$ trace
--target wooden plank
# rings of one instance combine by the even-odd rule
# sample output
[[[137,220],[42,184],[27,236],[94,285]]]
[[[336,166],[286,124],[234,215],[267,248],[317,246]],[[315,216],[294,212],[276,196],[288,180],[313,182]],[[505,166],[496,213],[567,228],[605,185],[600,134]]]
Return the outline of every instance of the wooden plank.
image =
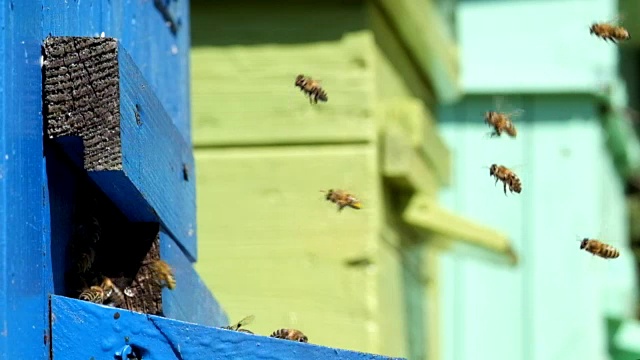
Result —
[[[495,230],[470,221],[456,215],[442,208],[432,199],[430,195],[422,194],[418,194],[413,196],[410,203],[404,211],[402,216],[407,223],[423,231],[434,233],[441,236],[441,239],[446,238],[449,242],[453,240],[460,240],[479,248],[493,252],[504,257],[508,264],[513,265],[517,264],[517,256],[507,236]]]
[[[391,360],[392,358],[284,340],[208,327],[149,315],[144,315],[53,295],[51,300],[52,324],[54,340],[52,349],[53,359],[78,360],[91,358],[100,359],[113,358],[116,352],[128,344],[145,359],[154,360],[187,359],[192,360],[207,359],[239,359],[246,360],[287,359],[329,360],[333,359],[352,360]]]
[[[445,23],[439,14],[435,6],[430,2],[419,3],[413,0],[378,0],[376,2],[392,22],[395,29],[400,35],[404,43],[414,57],[425,77],[429,78],[435,89],[438,99],[443,103],[449,103],[457,101],[462,94],[459,79],[459,70],[457,50],[454,42],[447,31]]]
[[[359,1],[346,4],[331,2],[313,3],[313,11],[309,11],[309,3],[288,2],[275,8],[272,3],[257,1],[227,3],[196,1],[193,5],[193,19],[192,82],[194,143],[198,146],[215,146],[279,144],[371,142],[377,137],[373,116],[373,106],[375,102],[374,51],[374,39],[366,28],[366,13]],[[327,103],[312,105],[293,84],[297,74],[304,74],[320,79],[329,99]]]
[[[193,261],[196,257],[195,216],[195,185],[193,181],[193,160],[191,149],[177,130],[127,53],[114,38],[98,38],[49,37],[45,42],[45,112],[48,136],[62,145],[69,156],[76,161],[83,159],[83,167],[98,185],[130,220],[136,222],[161,222],[175,237]],[[162,149],[162,155],[158,155],[158,149]]]
[[[162,293],[163,312],[166,317],[174,319],[209,326],[223,326],[228,325],[229,321],[225,312],[195,270],[189,259],[181,250],[172,237],[163,230],[160,231],[160,258],[165,261],[172,267],[177,284],[175,289],[163,288]]]
[[[431,79],[425,76],[419,64],[415,61],[400,35],[393,29],[389,19],[385,15],[382,9],[373,2],[368,2],[367,7],[369,14],[370,27],[375,39],[375,53],[376,95],[381,100],[390,100],[400,96],[415,97],[420,99],[430,106],[437,104],[437,98],[431,83]]]
[[[275,330],[274,326],[301,328],[315,344],[380,353],[378,341],[388,341],[377,334],[382,330],[374,320],[380,313],[389,311],[378,306],[376,299],[383,295],[375,285],[377,276],[366,263],[373,263],[379,239],[377,233],[379,197],[378,157],[374,145],[356,145],[218,148],[196,150],[197,167],[199,243],[200,260],[195,266],[205,282],[224,306],[232,322],[250,314],[257,317],[251,328],[265,333]],[[332,187],[350,190],[362,200],[362,210],[346,209],[339,213],[335,205],[327,201],[321,191]],[[345,337],[335,336],[336,326],[350,334]]]
[[[386,124],[401,127],[412,145],[424,158],[433,170],[441,185],[448,186],[451,179],[450,156],[448,149],[444,143],[438,132],[437,124],[431,113],[425,106],[423,102],[412,98],[402,98],[390,101],[382,105],[382,112],[381,116]]]
[[[43,359],[48,356],[49,332],[46,298],[47,293],[53,291],[51,276],[43,276],[50,271],[44,265],[51,255],[45,246],[50,229],[50,223],[46,211],[46,183],[44,177],[41,104],[41,70],[38,65],[41,54],[41,40],[40,33],[42,25],[41,4],[35,1],[24,2],[20,1],[0,0],[0,67],[0,270],[0,322],[2,326],[0,341],[0,358],[8,359],[15,358]]]
[[[189,76],[189,50],[190,34],[189,1],[158,1],[162,4],[167,3],[169,13],[178,26],[177,32],[173,32],[158,7],[154,5],[157,1],[139,1],[121,0],[99,1],[70,1],[61,3],[56,0],[41,0],[42,23],[41,37],[54,36],[100,36],[103,32],[106,37],[117,38],[135,62],[151,90],[163,105],[169,117],[188,144],[191,136]]]
[[[405,134],[396,127],[388,126],[384,128],[382,136],[382,166],[381,170],[383,176],[397,186],[403,188],[413,191],[419,191],[430,194],[436,194],[439,185],[433,169],[431,169],[420,155],[410,144]]]

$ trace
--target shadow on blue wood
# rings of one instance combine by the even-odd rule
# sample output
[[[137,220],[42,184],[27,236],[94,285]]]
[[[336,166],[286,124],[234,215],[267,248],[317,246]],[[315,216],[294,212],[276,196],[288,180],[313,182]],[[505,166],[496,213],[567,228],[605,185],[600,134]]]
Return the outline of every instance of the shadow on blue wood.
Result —
[[[84,158],[84,167],[92,179],[131,222],[160,222],[173,236],[184,249],[191,261],[195,261],[197,249],[196,242],[194,162],[191,147],[182,137],[159,101],[127,52],[115,39],[96,38],[49,37],[45,42],[45,88],[47,127],[51,137],[61,144],[71,159],[75,161]],[[113,92],[109,92],[109,67],[118,69],[119,82]],[[110,103],[103,98],[115,95],[116,109],[108,109]],[[61,79],[76,79],[73,86],[60,86]],[[69,141],[69,136],[83,136],[83,146],[77,146],[78,141]],[[90,65],[100,60],[101,74],[92,73],[97,68]],[[113,153],[96,160],[96,154],[108,151]],[[79,90],[78,86],[87,88],[85,95]],[[99,80],[86,80],[103,74]],[[97,105],[86,106],[85,101]]]
[[[51,301],[53,344],[52,342],[53,359],[75,360],[98,359],[113,359],[116,352],[121,351],[128,344],[146,360],[204,360],[221,359],[263,360],[268,359],[291,360],[330,360],[334,359],[351,360],[382,360],[399,359],[296,342],[254,335],[198,325],[94,304],[78,300],[56,296],[52,296]]]
[[[169,234],[161,228],[160,235],[160,257],[173,268],[177,286],[173,291],[166,288],[162,290],[163,313],[165,317],[209,326],[226,326],[229,322],[226,314],[193,267],[191,262],[179,248]]]

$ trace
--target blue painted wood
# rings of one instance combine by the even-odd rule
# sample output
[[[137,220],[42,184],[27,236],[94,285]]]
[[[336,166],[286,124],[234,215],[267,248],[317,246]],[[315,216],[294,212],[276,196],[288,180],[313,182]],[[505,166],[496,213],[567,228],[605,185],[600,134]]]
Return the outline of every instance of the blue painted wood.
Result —
[[[96,0],[90,1],[70,0],[62,2],[58,0],[39,0],[37,14],[41,14],[42,22],[42,39],[49,35],[58,36],[99,36],[104,32],[105,36],[118,38],[125,48],[129,49],[131,56],[146,79],[153,92],[164,106],[169,116],[186,142],[191,145],[190,124],[189,51],[190,41],[189,0],[162,0],[161,3],[168,3],[173,16],[180,25],[177,34],[173,34],[152,0],[147,1],[133,0]],[[13,0],[16,6],[23,1]]]
[[[177,284],[176,288],[172,290],[166,288],[162,289],[163,312],[166,317],[174,319],[210,326],[225,326],[229,324],[227,315],[201,279],[191,263],[168,233],[161,229],[160,236],[160,257],[173,268]]]
[[[616,80],[617,47],[589,34],[589,27],[593,22],[611,20],[617,15],[616,0],[591,0],[587,1],[563,0],[543,1],[535,0],[502,1],[490,0],[459,0],[456,15],[456,30],[460,52],[462,83],[466,93],[527,93],[592,92],[599,90],[605,85]]]
[[[41,3],[34,1],[0,0],[0,320],[0,359],[42,359],[48,356],[48,315],[46,293],[52,290],[50,277],[42,278],[50,271],[45,262],[49,255],[45,246],[49,230],[49,221],[44,211],[46,196],[43,179],[44,172],[42,135],[41,72],[39,59],[41,52]]]
[[[53,347],[54,359],[60,358],[66,360],[111,359],[115,353],[128,344],[139,351],[145,360],[166,360],[170,359],[197,360],[225,359],[260,360],[272,359],[287,360],[330,360],[334,359],[351,360],[391,360],[392,358],[289,341],[202,326],[155,316],[145,315],[52,295],[51,304],[53,323],[52,330],[54,338]]]
[[[160,222],[175,238],[193,262],[196,258],[195,193],[195,183],[193,175],[194,163],[191,147],[183,139],[142,75],[138,70],[136,65],[125,49],[119,44],[117,51],[119,78],[119,111],[114,113],[116,122],[119,116],[121,170],[108,170],[89,171],[89,175],[126,217],[133,222]],[[72,159],[79,161],[82,157],[83,147],[76,146],[77,141],[69,141],[66,136],[54,139],[61,144]],[[91,101],[99,102],[98,94],[93,92]],[[185,167],[190,174],[185,178],[184,173]]]

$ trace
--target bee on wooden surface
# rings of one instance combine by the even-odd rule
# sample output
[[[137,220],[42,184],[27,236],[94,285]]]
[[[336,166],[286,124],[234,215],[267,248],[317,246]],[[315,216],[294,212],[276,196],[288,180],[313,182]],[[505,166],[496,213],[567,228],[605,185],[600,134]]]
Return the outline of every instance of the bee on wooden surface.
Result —
[[[326,193],[325,199],[334,203],[338,205],[338,211],[342,211],[346,206],[350,207],[354,209],[361,209],[362,205],[360,201],[353,195],[345,191],[337,189],[330,189],[327,191],[321,190],[321,192]]]
[[[326,93],[322,88],[319,80],[314,80],[310,77],[300,74],[296,78],[295,82],[295,86],[300,88],[309,97],[310,103],[317,103],[319,100],[324,102],[328,102],[328,97]]]
[[[280,329],[273,332],[270,337],[288,340],[307,343],[308,341],[308,337],[298,330],[294,329]]]
[[[176,281],[173,272],[172,268],[165,262],[161,260],[157,260],[152,262],[150,266],[152,272],[152,276],[156,283],[162,287],[165,286],[170,289],[174,289],[176,285]]]
[[[613,259],[618,258],[620,254],[618,250],[614,247],[610,245],[595,239],[584,238],[581,242],[580,249],[591,253],[595,256],[599,256],[605,259]]]
[[[104,289],[100,286],[96,285],[82,291],[79,296],[78,299],[100,304],[102,304],[106,298]]]
[[[492,164],[490,168],[490,175],[496,178],[495,185],[498,181],[502,181],[505,195],[506,195],[507,187],[508,186],[511,193],[515,192],[520,193],[522,189],[522,185],[519,178],[513,171],[502,165]]]
[[[243,329],[242,327],[252,323],[255,318],[255,316],[253,315],[249,315],[242,319],[238,322],[232,325],[221,327],[224,329],[235,331],[244,332],[252,334],[254,334],[253,332],[247,329]]]
[[[112,300],[112,305],[116,306],[121,306],[125,304],[126,300],[124,295],[122,291],[114,284],[110,278],[105,277],[102,282],[101,286],[105,293],[105,300]]]
[[[595,23],[591,25],[590,29],[590,34],[594,34],[598,37],[602,38],[606,41],[611,41],[615,43],[621,41],[625,41],[630,39],[630,35],[627,29],[621,26],[613,24],[617,21],[617,19],[611,21],[599,23]]]

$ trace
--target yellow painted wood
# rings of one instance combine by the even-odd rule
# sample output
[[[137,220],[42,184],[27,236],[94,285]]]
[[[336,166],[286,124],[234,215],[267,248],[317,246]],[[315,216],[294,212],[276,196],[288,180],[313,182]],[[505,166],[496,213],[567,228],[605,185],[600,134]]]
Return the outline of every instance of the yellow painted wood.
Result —
[[[383,176],[397,186],[413,191],[418,191],[429,194],[436,194],[439,184],[434,172],[420,155],[418,151],[412,147],[406,134],[396,126],[385,126],[382,136],[382,172]]]
[[[456,45],[450,35],[444,21],[438,13],[435,5],[429,2],[410,0],[376,0],[375,4],[379,5],[389,19],[416,61],[425,77],[430,79],[439,100],[444,103],[454,102],[460,99],[462,93],[459,78],[459,65]]]
[[[240,318],[246,314],[256,314],[255,325],[249,328],[266,335],[278,327],[297,327],[304,331],[313,343],[363,351],[377,352],[394,351],[401,338],[393,336],[383,324],[395,324],[396,313],[403,310],[400,306],[390,309],[380,306],[394,303],[392,289],[393,261],[385,254],[379,254],[380,188],[377,165],[377,151],[374,145],[335,145],[327,146],[266,147],[209,149],[196,149],[198,198],[199,259],[196,269],[233,318]],[[339,214],[335,205],[325,200],[320,189],[343,188],[351,191],[363,201],[363,210],[346,209]],[[336,329],[350,335],[336,337]]]
[[[368,9],[371,27],[375,40],[376,47],[375,54],[376,94],[381,101],[391,100],[401,97],[415,97],[423,101],[429,106],[436,106],[437,100],[430,80],[420,68],[418,64],[414,61],[404,45],[403,41],[391,27],[391,25],[380,7],[374,2],[369,2]]]
[[[516,265],[518,261],[517,256],[508,237],[504,234],[492,229],[460,217],[442,208],[429,196],[425,194],[415,194],[403,214],[404,220],[409,224],[417,228],[440,236],[433,238],[439,240],[446,239],[447,245],[452,244],[456,241],[461,241],[478,248],[486,250],[498,255],[505,260],[511,265]]]
[[[410,142],[419,152],[434,170],[441,185],[445,186],[450,184],[451,176],[451,163],[449,150],[444,142],[438,133],[437,124],[430,111],[424,106],[423,102],[413,98],[402,98],[386,102],[381,106],[383,110],[380,115],[384,120],[387,125],[401,127]]]
[[[441,278],[439,254],[441,250],[430,244],[423,244],[423,255],[426,272],[429,276],[430,281],[426,284],[425,291],[426,309],[423,321],[426,325],[427,331],[427,338],[425,342],[425,348],[424,352],[429,360],[438,360],[442,359],[441,348],[441,339],[442,327],[441,316],[442,310],[440,298],[440,287]]]
[[[372,110],[375,99],[375,84],[373,64],[375,44],[371,31],[366,28],[367,12],[363,4],[315,3],[298,4],[289,3],[274,7],[272,2],[248,1],[230,2],[208,2],[196,1],[192,9],[192,50],[191,55],[193,119],[193,137],[195,146],[263,144],[337,143],[373,141],[376,133]],[[322,80],[322,84],[328,95],[328,102],[312,105],[300,90],[294,86],[295,77],[301,73]]]

